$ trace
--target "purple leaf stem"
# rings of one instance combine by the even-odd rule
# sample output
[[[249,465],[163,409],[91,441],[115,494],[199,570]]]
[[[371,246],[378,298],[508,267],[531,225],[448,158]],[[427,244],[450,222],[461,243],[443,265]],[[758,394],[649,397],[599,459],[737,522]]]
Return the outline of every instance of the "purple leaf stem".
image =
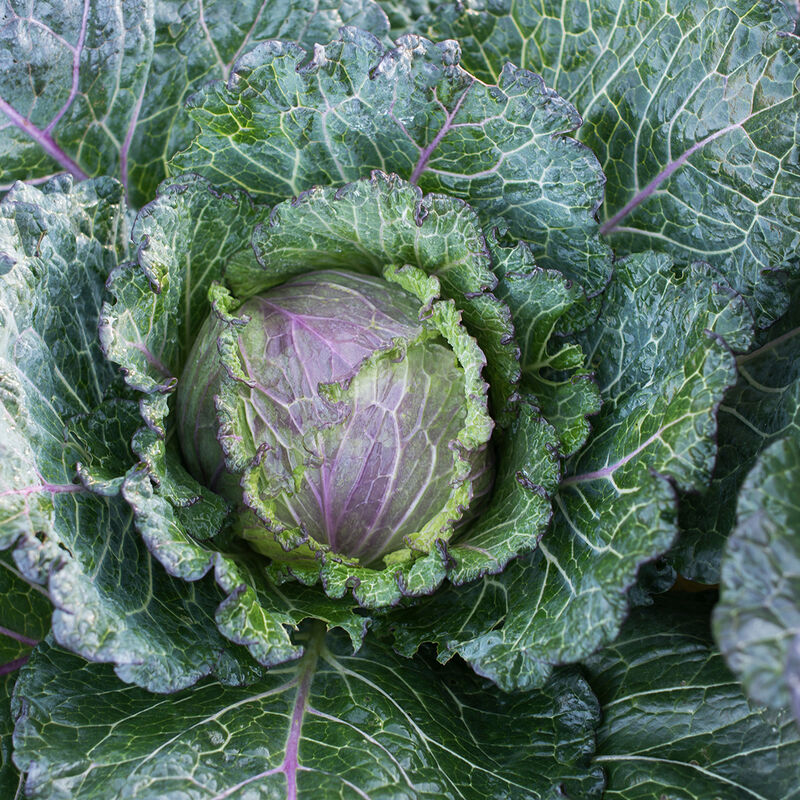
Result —
[[[694,144],[676,159],[672,161],[648,183],[646,187],[638,192],[634,196],[623,208],[602,224],[599,230],[601,234],[605,235],[612,232],[621,220],[627,216],[630,212],[654,193],[658,187],[678,169],[685,164],[692,155],[707,144],[733,130],[740,128],[745,121],[729,125],[702,139]]]
[[[600,479],[608,478],[617,470],[626,464],[640,454],[654,442],[660,438],[667,429],[684,420],[685,416],[672,421],[668,424],[660,428],[637,447],[619,460],[600,469],[586,473],[570,476],[561,481],[560,486],[564,486],[579,483]]]
[[[26,636],[4,627],[5,626],[0,626],[0,635],[4,635],[30,647],[34,647],[39,644],[39,641]]]
[[[44,130],[44,134],[49,134],[61,119],[73,102],[78,93],[80,70],[80,61],[84,46],[88,24],[90,5],[90,0],[84,0],[84,7],[81,26],[77,44],[73,52],[72,79],[71,87],[69,95],[66,101]]]
[[[421,150],[419,158],[414,168],[410,178],[410,183],[416,184],[424,171],[434,151],[446,134],[450,131],[453,126],[453,122],[462,104],[473,84],[471,83],[465,89],[456,102],[451,112],[447,114],[444,122],[441,128],[427,146]]]
[[[10,662],[0,665],[0,677],[14,672],[23,666],[29,660],[29,655],[25,655]]]
[[[86,180],[88,176],[73,159],[68,156],[55,141],[49,133],[44,132],[24,117],[2,98],[0,98],[0,111],[7,116],[12,123],[27,135],[35,142],[50,156],[78,180]]]

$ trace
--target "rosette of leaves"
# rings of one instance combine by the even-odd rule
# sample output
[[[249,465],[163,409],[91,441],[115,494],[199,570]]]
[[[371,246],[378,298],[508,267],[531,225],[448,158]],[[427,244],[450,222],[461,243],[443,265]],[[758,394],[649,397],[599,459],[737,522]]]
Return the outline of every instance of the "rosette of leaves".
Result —
[[[463,667],[443,668],[425,659],[409,661],[375,638],[355,655],[366,621],[315,588],[270,582],[260,556],[247,557],[231,542],[198,539],[224,516],[225,505],[184,473],[172,443],[142,422],[169,405],[171,383],[162,381],[151,393],[127,388],[103,355],[95,327],[122,303],[101,311],[107,277],[115,291],[142,289],[139,299],[156,302],[171,289],[165,280],[156,294],[143,267],[144,253],[158,253],[158,237],[138,241],[140,262],[113,267],[129,253],[121,185],[107,178],[75,185],[66,176],[38,188],[18,184],[1,205],[3,256],[2,534],[14,557],[0,562],[8,574],[2,620],[9,669],[30,663],[17,682],[11,711],[5,702],[0,785],[32,796],[163,797],[165,792],[208,789],[222,795],[256,787],[289,794],[398,791],[410,798],[454,793],[524,797],[534,785],[542,796],[600,797],[603,775],[590,764],[598,705],[577,671],[566,671],[542,693],[505,698]],[[233,213],[256,214],[246,197],[220,194],[199,178],[167,185],[161,198],[135,224],[180,222],[173,231],[212,226],[195,244],[190,263],[203,268],[203,247],[223,248],[237,262],[236,238],[223,236]],[[504,721],[491,731],[480,723],[487,712]],[[141,340],[129,339],[131,350],[152,361]],[[423,203],[417,191],[394,182],[393,189]],[[186,282],[172,280],[173,297],[186,298]],[[135,331],[122,323],[134,304],[118,317],[117,335]],[[202,575],[211,567],[228,596]],[[538,753],[517,758],[534,736]],[[294,659],[265,673],[257,664]],[[51,639],[41,643],[52,614],[44,595],[53,603]],[[12,724],[15,728],[14,763],[8,758]],[[68,729],[75,749],[53,732]],[[182,331],[166,321],[155,333]],[[309,616],[318,621],[288,637]],[[517,482],[523,497],[540,495]],[[331,763],[330,743],[336,741],[338,757]],[[373,181],[352,188],[374,191]],[[159,559],[175,558],[166,571]],[[200,716],[187,726],[187,713]]]
[[[494,64],[487,38],[456,44],[408,35],[386,48],[384,18],[371,4],[347,6],[372,32],[346,27],[330,45],[315,44],[345,7],[292,4],[286,19],[288,41],[269,41],[270,3],[242,3],[228,20],[217,3],[108,3],[124,34],[104,27],[92,3],[57,35],[44,19],[9,12],[3,31],[53,35],[69,58],[33,64],[35,94],[0,106],[12,172],[43,185],[14,185],[0,209],[0,536],[19,609],[31,591],[52,601],[52,637],[29,656],[49,609],[2,621],[16,636],[8,664],[25,663],[16,691],[16,757],[30,796],[163,796],[164,791],[382,793],[389,785],[400,796],[597,797],[603,778],[590,763],[598,710],[587,684],[566,663],[579,661],[618,636],[640,569],[673,546],[679,526],[677,497],[706,485],[716,456],[718,410],[747,366],[753,323],[777,317],[785,298],[759,272],[796,268],[792,144],[781,111],[796,107],[792,47],[781,7],[686,4],[675,18],[661,4],[589,5],[592,32],[639,32],[631,53],[609,67],[612,48],[600,41],[596,65],[562,24],[562,41],[521,25],[522,2],[496,12],[545,60]],[[293,446],[304,463],[278,469],[247,423],[256,384],[239,347],[257,298],[317,281],[322,273],[331,287],[379,286],[393,319],[343,373],[315,387],[326,411],[349,413],[376,368],[405,370],[433,343],[453,371],[447,394],[457,409],[447,433],[446,490],[436,512],[363,560],[284,521],[280,500],[318,466],[312,440]],[[660,109],[688,94],[670,70],[648,71],[647,46],[675,41],[674,60],[696,84],[670,123],[684,148],[655,153],[644,187],[624,182],[634,158],[613,134],[626,126],[609,109],[636,110],[637,148],[650,128],[642,107]],[[718,629],[732,665],[755,687],[782,669],[778,706],[792,696],[798,651],[779,624],[754,659],[737,621],[769,618],[763,593],[749,592]],[[213,360],[212,460],[235,490],[219,494],[179,443],[193,386],[192,351],[206,324],[213,329],[197,361]],[[793,486],[792,452],[779,423],[763,439],[779,438],[742,496],[770,537],[793,512],[760,492],[760,476]],[[615,786],[626,779],[619,760],[652,763],[611,728],[626,693],[613,687],[601,697],[610,722],[600,761]],[[675,706],[667,668],[693,647],[694,632],[677,639],[658,634],[668,667],[639,670],[636,691]],[[695,246],[708,217],[729,206],[747,233],[730,248],[716,248],[731,230],[721,224],[708,252]],[[596,674],[642,662],[636,619],[628,652],[605,650],[588,665]],[[680,759],[682,774],[692,775],[691,744],[663,729],[643,747]],[[459,663],[432,664],[427,641],[443,663],[456,654],[502,689],[542,689],[506,698]],[[125,47],[100,47],[101,68],[84,89],[90,45],[102,33]],[[728,679],[703,637],[702,651],[715,667],[693,685],[700,694]],[[468,466],[491,447],[494,476],[490,493]],[[720,147],[733,140],[735,175],[714,171]],[[123,179],[47,179],[61,164],[77,178],[110,169]],[[123,196],[139,205],[165,173],[172,175],[133,221]],[[418,26],[423,4],[396,13],[396,24]],[[734,749],[712,758],[729,786]],[[632,71],[645,80],[631,105],[622,102]],[[603,233],[624,251],[653,246],[613,263]],[[612,179],[605,207],[601,165],[581,140],[595,147]],[[3,747],[1,785],[19,785]],[[476,54],[482,47],[495,74],[485,83]],[[715,59],[692,60],[696,33]],[[728,689],[708,694],[711,705],[735,702]],[[713,104],[718,77],[736,92]],[[716,715],[704,707],[702,726],[714,738]],[[336,418],[312,431],[321,440],[336,431]],[[483,724],[488,712],[498,715],[502,738]],[[552,90],[527,66],[534,66],[579,109]],[[642,7],[639,28],[623,11]],[[102,724],[86,717],[86,707],[102,710]],[[552,22],[570,6],[542,11]],[[640,228],[622,231],[622,212]],[[782,596],[793,586],[772,574]]]
[[[461,582],[501,568],[517,553],[534,548],[550,518],[549,496],[558,482],[558,435],[527,393],[518,393],[520,367],[508,307],[492,294],[498,282],[487,245],[473,211],[462,202],[438,195],[423,196],[416,186],[376,172],[371,177],[339,189],[317,189],[270,209],[253,205],[244,195],[219,194],[204,178],[174,178],[139,216],[133,232],[139,261],[118,267],[107,283],[113,299],[104,309],[100,335],[107,355],[123,367],[128,384],[142,394],[141,407],[147,426],[137,433],[133,445],[154,486],[139,475],[122,487],[151,550],[170,571],[190,579],[209,566],[207,550],[190,559],[196,540],[219,536],[228,520],[234,531],[273,558],[260,569],[279,583],[291,576],[310,584],[321,578],[326,594],[338,599],[351,591],[361,606],[376,608],[434,591],[446,576]],[[408,484],[418,491],[400,440],[390,440],[398,452],[386,479],[349,438],[348,417],[358,414],[376,380],[395,381],[393,369],[425,375],[435,369],[429,359],[453,361],[455,372],[420,380],[409,418],[442,425],[452,453],[434,465],[430,485],[441,471],[446,489],[443,506],[413,514],[404,506],[405,527],[359,560],[357,552],[336,552],[334,536],[347,537],[367,501],[357,495],[359,478],[368,486],[385,481],[384,495],[376,497],[381,509]],[[244,353],[269,352],[280,373],[258,376],[274,396],[294,369],[283,365],[282,341],[311,359],[303,371],[313,380],[315,353],[328,360],[323,331],[329,331],[331,352],[352,366],[324,385],[295,386],[288,404],[306,404],[313,424],[291,441],[293,426],[252,409],[265,396]],[[174,426],[187,423],[196,431],[197,409],[197,363],[215,362],[211,384],[217,412],[209,434],[224,462],[232,508],[189,475],[182,463]],[[469,454],[485,453],[491,435],[498,478],[484,509],[453,540],[453,528],[474,494],[486,494]],[[302,333],[287,340],[266,328],[257,308],[249,322],[237,312],[252,298],[260,298],[302,323]],[[309,499],[321,474],[315,447],[328,454],[325,466],[333,471],[331,497],[308,510]],[[359,305],[346,306],[348,347],[364,349],[344,354],[333,326],[343,298],[357,298]],[[313,535],[335,510],[345,521],[326,538]],[[189,350],[210,313],[212,333],[200,335],[201,357],[192,361]],[[287,503],[304,509],[298,520],[285,525]],[[172,516],[168,532],[153,513],[156,506]],[[179,410],[171,414],[170,396],[177,386]],[[362,323],[356,315],[367,300],[371,311]],[[527,280],[544,284],[545,274],[532,271]],[[264,417],[265,433],[252,419],[258,412]],[[257,346],[243,343],[248,336],[258,336]]]
[[[172,161],[172,170],[193,169],[168,181],[135,220],[130,250],[123,239],[110,250],[102,236],[92,245],[118,266],[106,281],[110,297],[101,313],[103,268],[86,284],[94,299],[81,325],[100,323],[103,354],[93,349],[70,383],[77,387],[95,359],[120,365],[127,387],[111,393],[127,416],[109,435],[131,443],[131,456],[107,443],[110,464],[101,479],[85,458],[62,461],[63,477],[19,486],[71,485],[75,474],[90,495],[101,488],[123,509],[151,555],[138,560],[150,571],[150,556],[162,566],[179,595],[208,591],[201,603],[223,636],[208,651],[180,642],[183,659],[174,659],[174,634],[155,649],[154,662],[169,662],[179,685],[213,670],[241,680],[242,663],[268,665],[301,655],[288,632],[309,615],[346,628],[356,644],[364,633],[365,616],[351,607],[379,608],[429,595],[446,579],[456,587],[501,571],[517,555],[536,552],[495,578],[432,598],[445,613],[418,630],[420,615],[407,608],[391,619],[401,647],[410,653],[421,640],[436,640],[506,687],[539,685],[555,663],[575,661],[614,636],[627,608],[626,591],[642,565],[667,549],[674,539],[672,484],[693,488],[707,476],[714,453],[714,409],[734,377],[731,349],[746,349],[751,321],[740,301],[702,265],[675,265],[667,256],[639,255],[620,265],[609,287],[610,257],[592,216],[601,199],[602,174],[591,152],[568,135],[580,121],[573,109],[531,73],[508,66],[496,87],[483,85],[459,65],[459,48],[409,35],[388,51],[369,33],[345,28],[340,39],[309,54],[292,44],[267,42],[242,59],[227,83],[210,84],[191,100],[189,111],[201,129],[190,148]],[[241,302],[306,273],[335,267],[393,282],[424,312],[407,338],[438,336],[456,356],[466,386],[464,423],[456,436],[483,448],[491,425],[496,477],[485,506],[464,531],[408,530],[387,564],[362,564],[297,531],[279,532],[275,546],[298,557],[267,560],[240,544],[243,514],[190,475],[180,453],[173,397],[195,340],[211,311],[225,333],[215,337],[216,350],[226,351],[216,407],[226,467],[244,487],[248,513],[268,530],[273,498],[259,468],[265,452],[246,437],[237,413],[246,377],[232,347],[244,321],[235,315]],[[121,636],[119,649],[75,647],[79,652],[118,663],[131,653],[124,613],[113,603],[108,628]],[[542,265],[561,267],[594,293],[597,322],[586,334],[565,336],[590,307],[581,285]],[[12,245],[37,265],[51,228],[41,239],[11,230]],[[583,353],[589,352],[607,403],[588,448],[583,448],[600,401]],[[537,547],[550,521],[562,459],[570,457],[549,545]],[[78,615],[106,607],[106,595],[69,606]],[[328,400],[346,402],[350,376],[326,389]],[[460,507],[473,489],[468,479],[445,502]],[[73,545],[65,544],[58,561],[75,566]],[[29,543],[40,533],[50,542],[46,526],[30,525]],[[124,459],[138,459],[139,467],[125,471]],[[8,208],[28,208],[13,194]],[[574,619],[590,620],[579,635]],[[185,660],[200,659],[187,673]]]

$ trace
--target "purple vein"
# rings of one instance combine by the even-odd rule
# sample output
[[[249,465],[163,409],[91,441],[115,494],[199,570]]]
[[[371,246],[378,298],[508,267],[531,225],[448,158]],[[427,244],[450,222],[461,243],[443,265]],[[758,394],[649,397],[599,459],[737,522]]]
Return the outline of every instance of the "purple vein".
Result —
[[[676,159],[671,162],[628,202],[624,207],[600,226],[600,233],[604,235],[613,231],[621,220],[627,216],[630,212],[654,193],[659,186],[677,170],[686,163],[693,154],[712,141],[742,126],[746,120],[726,126],[694,144]]]
[[[56,485],[43,482],[42,484],[7,490],[0,493],[0,497],[21,495],[25,496],[39,492],[46,492],[54,494],[67,493],[75,493],[87,491],[84,486],[77,484]]]
[[[45,134],[49,134],[61,119],[73,102],[78,93],[80,69],[80,61],[84,46],[88,25],[88,21],[90,5],[90,0],[85,0],[82,20],[77,45],[73,51],[72,82],[68,98],[61,108],[44,130]]]
[[[168,378],[172,378],[173,377],[168,367],[144,345],[142,343],[134,342],[130,342],[130,345],[135,349],[142,353],[147,363],[152,366]]]
[[[125,189],[126,197],[128,196],[128,156],[130,147],[140,113],[148,81],[143,79],[141,90],[137,99],[120,153],[120,162],[121,180]]]
[[[565,478],[560,485],[562,486],[594,480],[608,478],[618,469],[626,464],[641,453],[654,442],[660,438],[666,430],[687,418],[684,416],[672,421],[660,428],[652,435],[636,448],[618,461],[598,470]]]
[[[2,626],[0,626],[0,634],[11,638],[23,644],[33,647],[39,644],[39,641],[18,633]]]
[[[25,655],[7,663],[0,665],[0,676],[9,674],[21,668],[29,659],[29,655]]]
[[[450,131],[453,126],[453,122],[462,104],[473,84],[471,83],[465,89],[456,102],[451,112],[447,114],[444,122],[441,128],[428,145],[421,150],[418,160],[411,175],[410,180],[411,184],[416,184],[424,171],[431,156],[446,134]]]
[[[312,636],[307,647],[303,672],[300,681],[291,718],[289,734],[287,739],[285,756],[281,768],[287,778],[287,800],[297,800],[297,773],[299,766],[299,745],[303,720],[307,710],[309,693],[324,635],[324,628],[319,628]]]
[[[27,135],[35,142],[50,156],[69,172],[78,180],[86,180],[88,176],[73,159],[64,152],[55,141],[50,134],[40,129],[24,117],[2,98],[0,98],[0,110],[9,118],[12,123]]]

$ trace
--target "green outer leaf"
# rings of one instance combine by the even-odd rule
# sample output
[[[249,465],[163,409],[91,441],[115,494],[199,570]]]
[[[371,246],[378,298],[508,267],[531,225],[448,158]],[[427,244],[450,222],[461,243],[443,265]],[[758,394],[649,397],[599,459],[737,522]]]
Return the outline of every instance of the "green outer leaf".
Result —
[[[125,471],[135,458],[127,446],[140,420],[113,368],[104,358],[96,335],[105,281],[114,264],[126,255],[122,187],[111,179],[96,179],[73,186],[70,178],[62,176],[39,189],[19,184],[0,205],[0,321],[0,547],[16,546],[13,559],[26,580],[46,586],[54,606],[53,631],[58,642],[89,658],[113,663],[120,677],[159,691],[174,690],[214,671],[226,681],[243,680],[254,672],[246,654],[218,635],[211,617],[221,598],[209,582],[192,586],[170,579],[150,557],[132,526],[131,512],[118,493]]]
[[[0,32],[0,167],[5,185],[0,190],[8,189],[15,178],[39,182],[64,169],[76,178],[106,174],[121,178],[131,203],[138,208],[153,197],[158,183],[165,177],[168,157],[188,145],[196,130],[184,108],[186,97],[212,78],[228,78],[235,60],[259,43],[276,37],[310,46],[332,39],[342,25],[360,25],[387,42],[388,24],[383,10],[370,0],[241,0],[232,5],[225,0],[71,0],[55,4],[31,4],[17,0],[7,0]]]
[[[509,429],[497,432],[492,439],[497,453],[497,473],[489,504],[476,521],[446,551],[453,562],[448,569],[448,578],[457,585],[472,581],[488,573],[501,572],[512,559],[535,548],[545,531],[552,515],[551,498],[557,487],[561,469],[553,427],[535,408],[524,401],[519,410],[518,416]]]
[[[589,436],[590,428],[587,418],[599,412],[601,404],[599,391],[586,365],[583,350],[573,343],[554,348],[557,330],[571,310],[582,304],[585,298],[582,289],[557,271],[536,268],[529,246],[522,242],[513,247],[500,245],[492,234],[487,239],[492,256],[495,273],[500,277],[496,295],[510,307],[517,342],[520,346],[521,390],[534,396],[545,417],[555,428],[559,438],[561,455],[567,457],[577,452]]]
[[[676,535],[674,485],[686,489],[707,480],[714,460],[715,412],[724,392],[735,380],[734,358],[729,348],[745,349],[750,340],[752,320],[730,290],[709,280],[709,269],[700,263],[680,268],[664,255],[642,254],[618,263],[616,277],[606,293],[601,318],[578,339],[595,366],[604,406],[594,423],[595,433],[589,444],[565,465],[567,474],[555,499],[553,528],[533,555],[509,566],[500,577],[435,598],[436,613],[426,604],[390,618],[401,652],[412,652],[422,641],[437,641],[442,659],[459,652],[478,671],[508,690],[541,685],[555,664],[576,661],[615,637],[627,611],[627,591],[641,565],[667,550]]]
[[[222,186],[236,186],[267,202],[276,202],[317,185],[340,185],[368,175],[373,169],[396,173],[428,192],[440,192],[469,201],[489,224],[501,222],[517,237],[529,239],[542,266],[556,266],[595,289],[607,279],[610,252],[598,239],[594,214],[601,201],[603,178],[592,152],[567,136],[581,123],[574,109],[542,84],[537,75],[507,67],[495,87],[483,85],[458,66],[460,54],[455,42],[433,43],[417,37],[404,37],[388,52],[370,33],[344,27],[340,40],[314,50],[312,55],[289,43],[265,43],[240,61],[228,82],[211,84],[189,99],[190,114],[202,130],[189,149],[171,159],[171,171],[197,171]]]
[[[793,700],[796,705],[800,676],[800,665],[791,656],[800,641],[800,452],[800,425],[785,438],[774,443],[764,451],[745,481],[739,496],[736,525],[727,543],[723,559],[720,602],[714,612],[714,632],[729,665],[742,682],[753,701],[778,709],[788,708]],[[800,383],[795,394],[796,409],[800,410]]]
[[[155,46],[135,129],[131,131],[127,167],[131,201],[139,207],[152,198],[158,185],[167,174],[167,162],[172,155],[188,146],[197,129],[185,109],[186,100],[195,91],[212,79],[228,79],[238,58],[261,42],[271,39],[289,40],[311,48],[315,42],[326,42],[335,37],[343,25],[357,25],[388,41],[388,27],[385,14],[373,0],[238,0],[234,3],[222,0],[154,0]]]
[[[0,165],[5,190],[17,179],[47,180],[54,173],[66,171],[81,180],[89,175],[120,174],[120,161],[126,157],[129,133],[135,125],[153,53],[153,3],[146,0],[66,0],[58,4],[32,4],[19,0],[8,0],[4,5],[0,41]]]
[[[214,579],[227,596],[217,608],[214,615],[218,628],[231,641],[245,646],[259,663],[269,666],[300,657],[302,649],[291,642],[286,628],[294,629],[306,618],[322,619],[331,627],[340,627],[349,634],[355,650],[365,635],[368,619],[353,614],[348,603],[336,603],[320,594],[291,585],[279,589],[267,579],[265,560],[248,549],[237,548],[235,543],[223,550],[216,549],[224,542],[215,542],[211,548],[193,540],[177,509],[153,490],[148,472],[143,470],[128,476],[123,487],[123,495],[133,510],[137,527],[150,551],[155,554],[168,573],[186,581],[197,581],[213,569]]]
[[[719,411],[718,456],[711,484],[700,492],[681,496],[679,509],[680,538],[669,555],[678,571],[687,578],[709,584],[718,583],[720,579],[720,562],[725,543],[734,526],[737,500],[741,486],[760,453],[773,442],[800,424],[796,398],[800,381],[800,292],[794,290],[791,310],[782,320],[759,337],[760,347],[748,354],[738,356],[739,381],[726,394]]]
[[[256,262],[249,243],[253,227],[266,216],[266,209],[253,205],[244,193],[223,194],[197,175],[186,175],[163,182],[157,197],[138,214],[131,236],[138,261],[121,265],[109,278],[108,287],[114,302],[105,305],[99,335],[108,359],[124,366],[127,383],[139,391],[147,393],[171,391],[171,381],[179,372],[200,327],[210,311],[206,295],[212,282],[220,279],[228,262],[236,258]]]
[[[634,611],[616,643],[586,661],[590,682],[602,704],[603,723],[598,733],[598,755],[594,762],[604,768],[609,780],[604,796],[610,800],[651,800],[655,798],[694,800],[721,798],[728,800],[796,800],[799,796],[800,737],[789,714],[774,714],[747,701],[711,640],[708,628],[709,604],[702,599],[680,602],[673,598],[669,602],[659,599],[651,607]]]
[[[13,729],[10,701],[18,670],[29,658],[31,647],[46,636],[49,628],[51,608],[46,592],[39,587],[26,581],[14,566],[7,553],[0,553],[0,595],[3,599],[0,605],[0,796],[10,799],[21,797],[21,776],[11,760],[11,736]]]
[[[493,83],[506,61],[536,71],[585,118],[575,135],[596,152],[608,179],[601,217],[611,245],[626,252],[651,248],[668,251],[680,259],[703,259],[720,268],[732,286],[752,302],[758,321],[765,325],[779,317],[786,305],[786,294],[765,273],[782,269],[798,274],[800,236],[800,167],[797,160],[798,118],[800,111],[800,44],[787,3],[744,0],[658,0],[627,3],[616,0],[473,0],[444,3],[428,18],[430,36],[456,38],[462,46],[464,65],[481,79]]]
[[[107,670],[50,647],[42,647],[18,683],[17,710],[22,712],[15,734],[16,760],[27,773],[28,798],[99,800],[160,800],[165,797],[199,798],[238,796],[322,798],[345,797],[419,800],[458,797],[474,800],[571,797],[598,800],[602,791],[602,773],[587,766],[593,752],[597,705],[584,680],[573,672],[563,672],[541,692],[509,697],[487,688],[460,664],[443,668],[420,659],[408,662],[376,642],[352,656],[347,644],[313,631],[301,661],[270,672],[251,687],[231,688],[210,681],[165,699],[117,683]]]

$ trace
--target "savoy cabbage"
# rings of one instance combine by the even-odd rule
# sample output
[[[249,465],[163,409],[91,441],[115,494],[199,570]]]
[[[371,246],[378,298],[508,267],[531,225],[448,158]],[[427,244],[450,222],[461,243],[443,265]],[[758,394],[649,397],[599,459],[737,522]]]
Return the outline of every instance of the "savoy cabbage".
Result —
[[[447,0],[441,4],[363,0],[70,0],[59,5],[6,0],[0,13],[0,455],[0,678],[0,795],[11,798],[323,798],[776,798],[800,797],[800,68],[795,10],[775,0]]]

